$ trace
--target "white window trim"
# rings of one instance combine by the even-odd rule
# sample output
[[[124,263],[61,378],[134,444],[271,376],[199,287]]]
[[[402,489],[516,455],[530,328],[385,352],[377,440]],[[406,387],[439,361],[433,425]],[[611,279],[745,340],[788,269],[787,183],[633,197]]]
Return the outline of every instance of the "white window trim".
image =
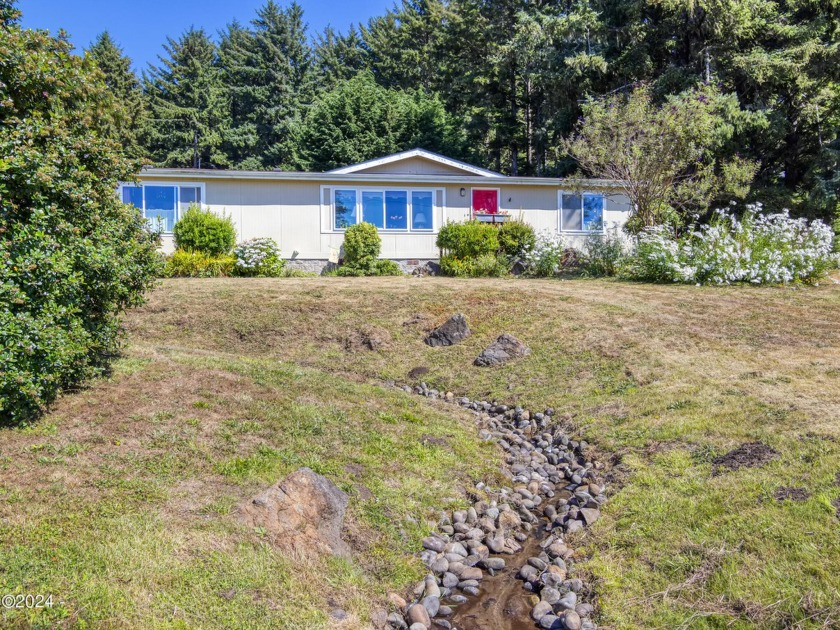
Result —
[[[478,191],[495,191],[497,196],[497,213],[501,214],[503,209],[501,201],[502,203],[501,189],[499,188],[478,186],[470,188],[469,204],[470,210],[470,218],[473,219],[476,211],[473,208],[473,192]]]
[[[355,211],[356,223],[360,222],[363,217],[362,210],[362,192],[378,192],[383,194],[383,204],[384,202],[384,193],[388,191],[398,191],[407,193],[407,225],[406,229],[396,228],[377,228],[378,232],[388,234],[435,234],[439,231],[438,211],[442,209],[437,205],[437,190],[443,190],[442,200],[445,208],[446,199],[445,189],[421,187],[387,186],[349,186],[323,185],[321,189],[321,199],[323,200],[324,188],[330,188],[330,194],[329,233],[344,233],[346,228],[336,228],[336,210],[335,197],[338,190],[346,191],[351,190],[356,191],[356,202]],[[412,192],[426,192],[432,194],[432,228],[418,229],[412,227],[413,219]]]
[[[117,192],[119,200],[122,201],[123,197],[123,190],[125,187],[166,186],[173,186],[176,188],[175,213],[175,219],[173,226],[180,218],[180,187],[196,188],[200,188],[201,192],[201,203],[199,204],[202,210],[207,210],[209,207],[206,201],[206,188],[205,183],[201,182],[169,181],[142,181],[137,183],[122,182],[118,185]],[[146,217],[145,200],[145,191],[143,194],[143,206],[140,210],[144,218]],[[171,232],[162,232],[166,235],[171,235]]]
[[[583,191],[579,192],[566,189],[559,189],[557,196],[558,232],[568,234],[575,235],[606,234],[606,217],[607,195],[598,191]],[[597,195],[601,196],[603,204],[602,209],[602,225],[600,230],[564,230],[562,223],[562,198],[563,194],[577,194],[581,196],[581,224],[583,224],[583,197],[586,195]]]

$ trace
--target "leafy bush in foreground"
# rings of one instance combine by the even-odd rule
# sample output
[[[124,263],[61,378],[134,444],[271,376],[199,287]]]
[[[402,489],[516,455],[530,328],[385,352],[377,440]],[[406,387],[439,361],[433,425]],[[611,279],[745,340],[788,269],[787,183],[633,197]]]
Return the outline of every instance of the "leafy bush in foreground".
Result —
[[[193,203],[175,225],[173,229],[174,240],[177,248],[191,252],[200,252],[212,257],[222,256],[228,254],[234,245],[236,238],[236,232],[232,219],[228,216],[220,216],[209,210],[204,210]]]
[[[184,277],[201,278],[224,277],[234,275],[234,271],[237,261],[233,255],[212,256],[198,251],[188,251],[179,249],[166,259],[164,271],[165,277]]]
[[[343,265],[336,270],[336,275],[343,276],[372,276],[403,275],[399,265],[394,261],[378,258],[381,250],[381,239],[375,226],[365,222],[349,226],[345,232],[344,249],[345,253]]]
[[[54,399],[60,390],[100,373],[118,348],[120,312],[139,303],[158,272],[157,236],[146,229],[146,222],[135,208],[120,203],[115,192],[119,183],[134,180],[137,166],[122,156],[118,145],[107,137],[119,119],[119,104],[114,102],[92,60],[74,55],[70,44],[43,31],[22,30],[15,20],[15,10],[7,8],[0,18],[0,126],[0,282],[0,422],[18,423],[32,418]]]
[[[757,284],[770,283],[809,282],[817,280],[838,264],[837,255],[832,253],[832,230],[820,220],[809,223],[806,219],[792,219],[787,212],[769,215],[760,215],[760,203],[749,207],[741,219],[724,211],[718,211],[712,223],[682,238],[674,239],[665,228],[650,228],[641,235],[629,272],[632,277],[648,281],[723,284],[742,282]]]
[[[473,220],[465,222],[449,222],[440,229],[436,242],[437,247],[444,251],[444,255],[451,255],[458,259],[464,259],[482,256],[491,254],[495,255],[500,247],[497,227],[489,224]]]
[[[524,257],[533,249],[536,243],[536,237],[534,229],[531,225],[520,220],[516,220],[503,223],[497,228],[497,237],[499,242],[501,253],[512,260]]]
[[[452,255],[446,255],[441,258],[440,265],[442,275],[457,277],[500,277],[506,275],[509,270],[507,260],[501,256],[489,253],[467,258],[458,258]]]
[[[234,271],[236,275],[247,277],[276,277],[281,276],[286,262],[280,256],[280,248],[272,238],[256,238],[243,242],[234,248],[233,255],[235,259],[235,266]]]

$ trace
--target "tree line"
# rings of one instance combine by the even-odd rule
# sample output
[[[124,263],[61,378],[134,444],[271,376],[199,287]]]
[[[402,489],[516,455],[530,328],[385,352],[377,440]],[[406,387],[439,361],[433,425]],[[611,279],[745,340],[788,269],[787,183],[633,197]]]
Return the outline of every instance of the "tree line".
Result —
[[[158,61],[137,77],[117,43],[105,32],[88,48],[123,107],[117,132],[128,152],[158,166],[214,168],[324,170],[416,146],[436,151],[514,176],[565,176],[577,171],[582,162],[570,156],[570,139],[583,125],[582,116],[595,98],[604,102],[642,90],[654,109],[686,101],[686,94],[715,101],[719,115],[703,120],[702,131],[712,152],[694,170],[717,169],[722,179],[728,164],[749,164],[750,194],[770,207],[790,207],[798,213],[829,218],[836,212],[840,175],[840,2],[800,0],[411,0],[342,33],[330,28],[311,37],[299,4],[284,6],[268,0],[248,24],[233,22],[215,37],[195,28],[167,41]]]

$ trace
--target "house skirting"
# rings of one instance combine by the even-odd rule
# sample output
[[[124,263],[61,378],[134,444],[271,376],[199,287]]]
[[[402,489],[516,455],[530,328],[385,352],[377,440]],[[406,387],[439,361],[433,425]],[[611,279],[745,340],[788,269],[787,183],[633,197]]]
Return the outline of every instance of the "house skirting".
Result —
[[[296,258],[285,261],[287,268],[313,273],[321,274],[327,269],[336,266],[323,259],[306,259]],[[434,258],[412,258],[408,259],[394,259],[405,273],[411,273],[416,269],[425,265],[430,262],[438,263],[440,259]]]

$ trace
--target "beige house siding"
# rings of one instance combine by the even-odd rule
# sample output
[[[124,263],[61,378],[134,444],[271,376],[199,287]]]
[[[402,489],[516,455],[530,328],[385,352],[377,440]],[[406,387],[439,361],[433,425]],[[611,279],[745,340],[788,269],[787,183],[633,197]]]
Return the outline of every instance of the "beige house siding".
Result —
[[[419,157],[413,157],[396,162],[373,166],[355,171],[358,174],[398,174],[403,175],[407,174],[426,175],[449,175],[451,176],[464,175],[464,171],[454,166],[429,161]]]
[[[208,175],[193,171],[180,180],[204,184],[204,206],[217,213],[232,216],[239,241],[260,237],[270,237],[277,241],[284,257],[305,260],[328,260],[332,248],[341,248],[344,233],[333,228],[329,192],[336,188],[395,188],[436,190],[436,198],[444,203],[436,208],[433,232],[401,232],[382,230],[382,257],[400,260],[438,258],[438,251],[435,245],[437,231],[447,221],[463,221],[469,219],[472,188],[498,188],[500,192],[500,208],[532,225],[535,229],[556,232],[559,228],[558,192],[572,187],[545,180],[535,183],[506,183],[503,178],[459,177],[452,180],[393,176],[384,181],[381,173],[369,179],[356,174],[351,181],[327,174],[321,179],[274,178]],[[608,227],[623,225],[629,215],[628,199],[599,185],[583,191],[604,193],[606,197],[605,223]],[[144,171],[140,178],[143,183],[179,183],[179,178]],[[567,246],[581,247],[587,235],[579,233],[563,233]],[[169,253],[175,249],[171,235],[164,235],[163,250]]]

